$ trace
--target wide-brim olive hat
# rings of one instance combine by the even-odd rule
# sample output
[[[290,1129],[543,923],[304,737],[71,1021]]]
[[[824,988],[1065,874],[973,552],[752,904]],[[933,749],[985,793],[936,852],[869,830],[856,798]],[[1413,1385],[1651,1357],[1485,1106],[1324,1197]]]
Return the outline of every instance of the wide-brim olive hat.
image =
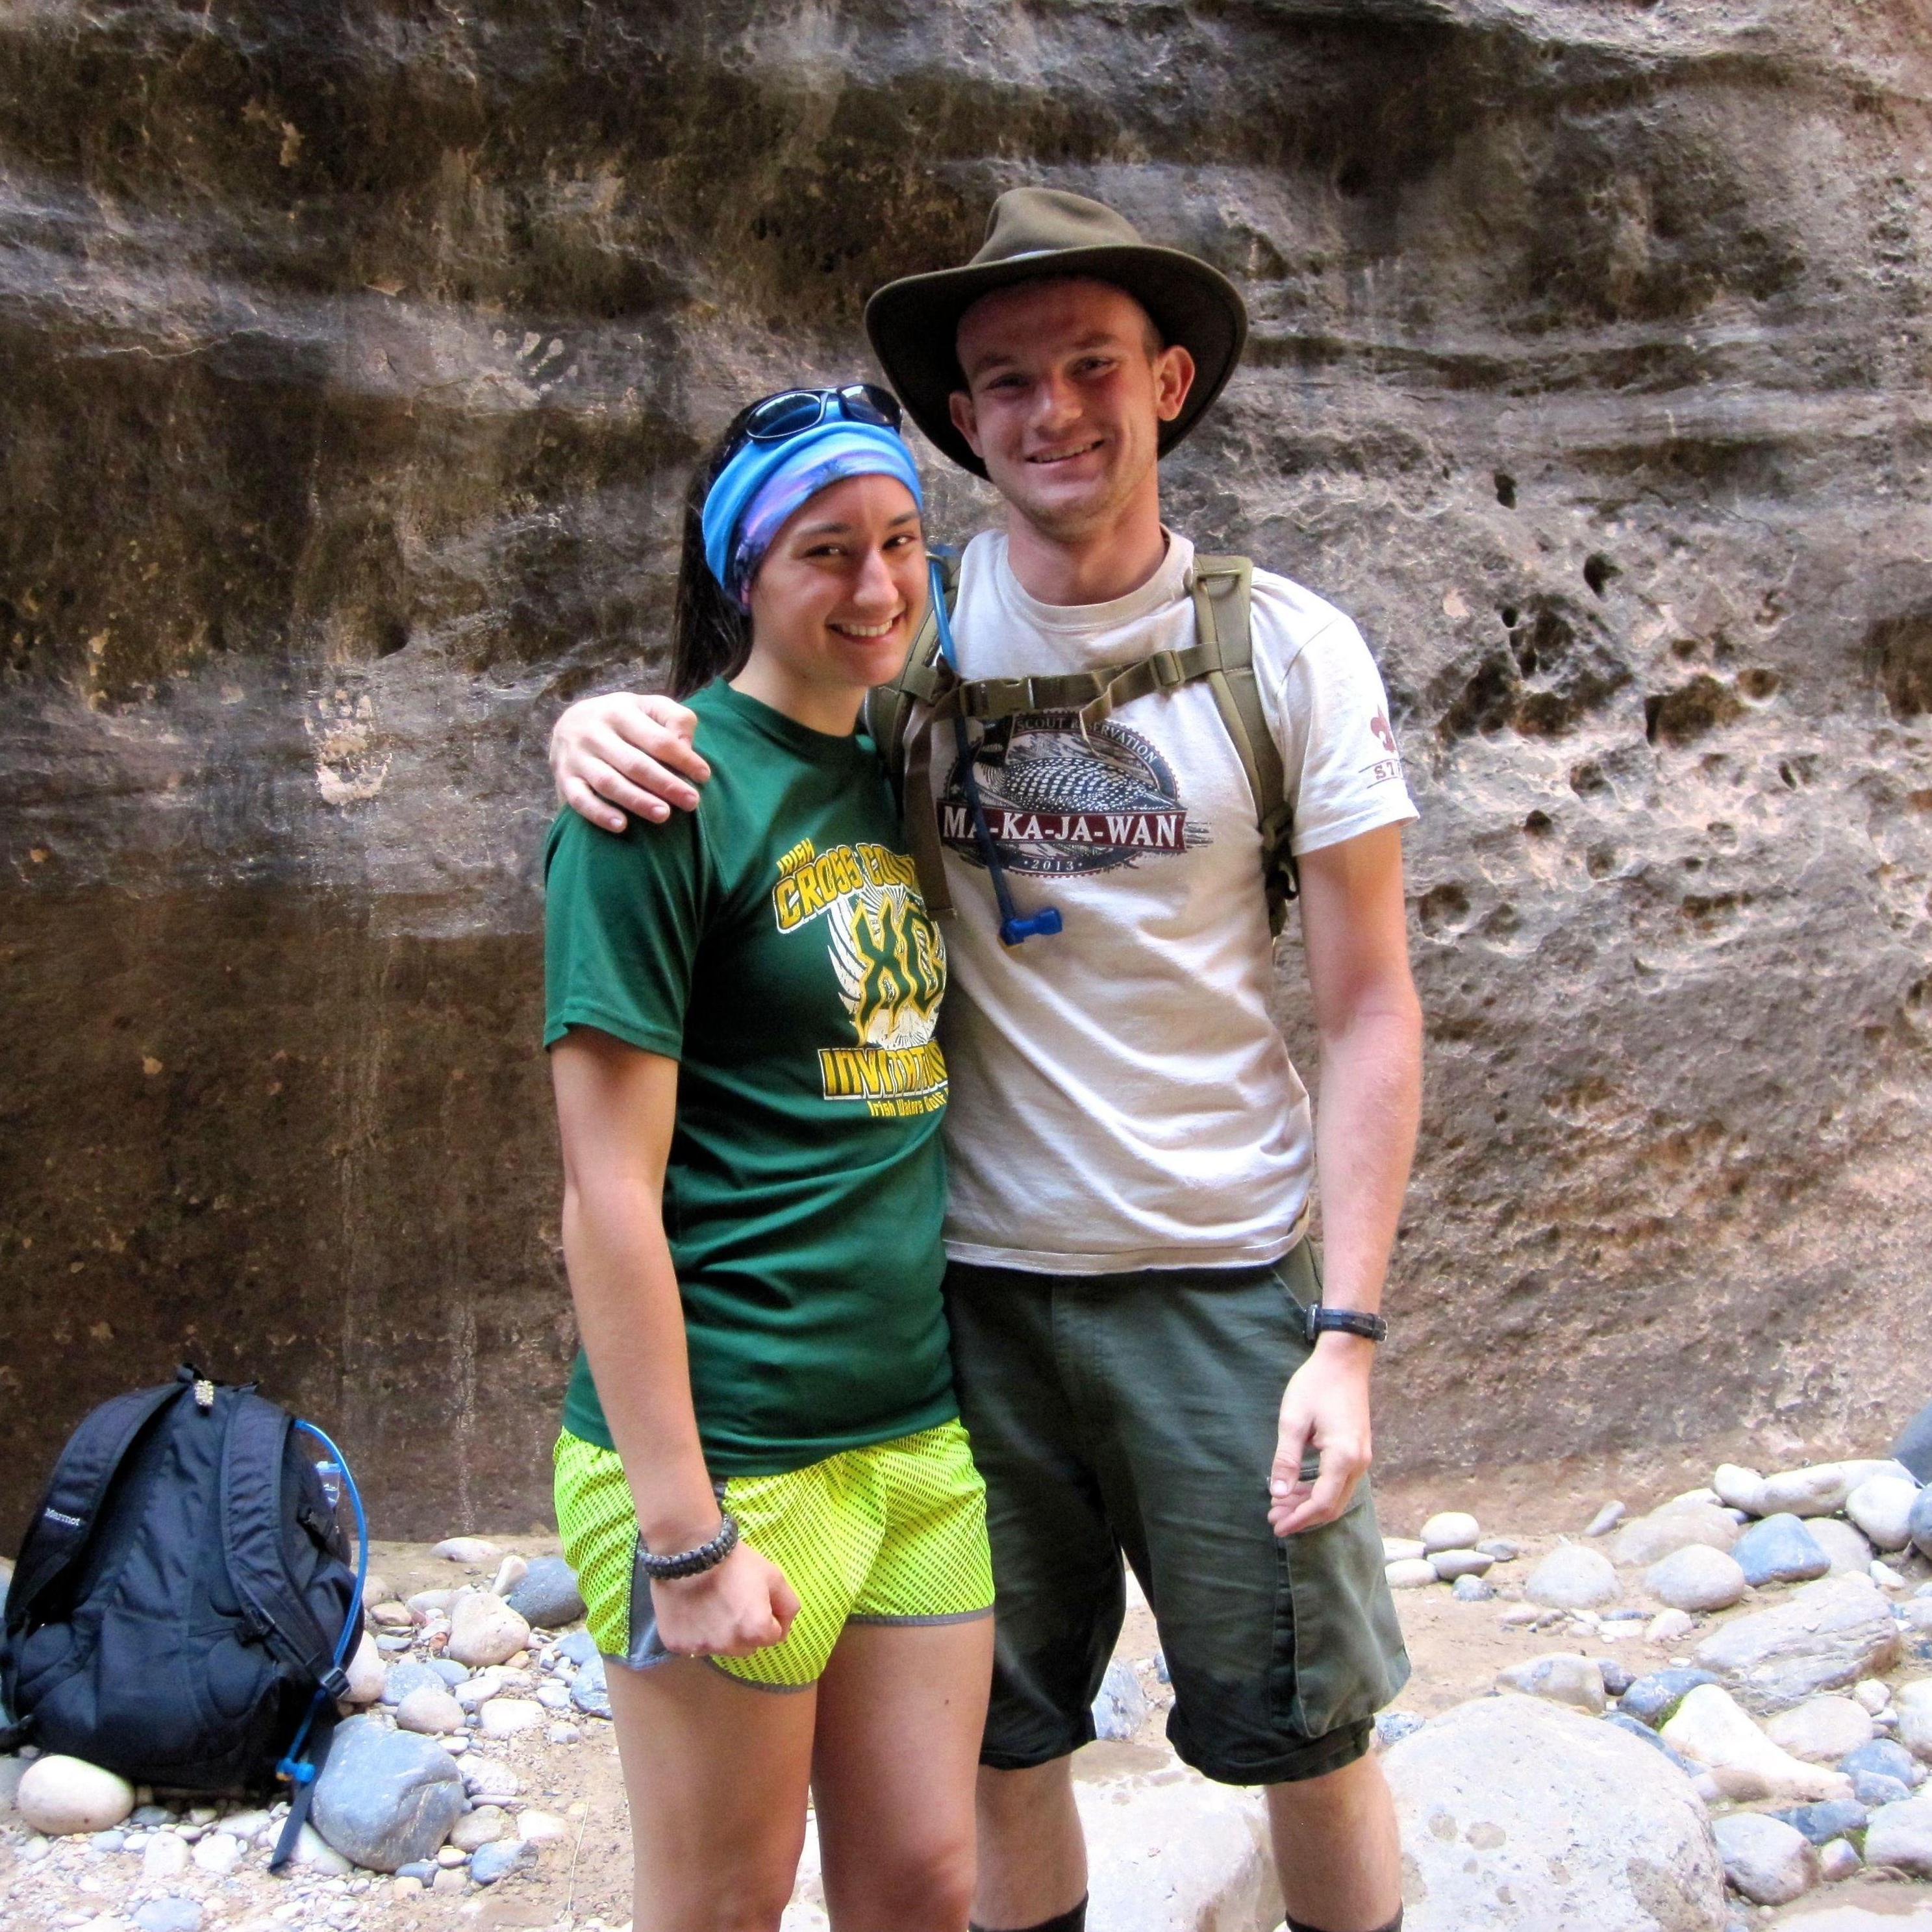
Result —
[[[1145,242],[1126,218],[1098,202],[1064,190],[1025,187],[1006,191],[995,202],[983,244],[966,266],[903,278],[878,290],[866,307],[865,325],[874,352],[907,411],[927,436],[958,464],[982,477],[986,470],[950,421],[949,396],[966,386],[955,349],[958,323],[967,310],[986,293],[1030,280],[1077,277],[1099,280],[1123,289],[1144,307],[1166,343],[1184,345],[1197,365],[1194,384],[1179,415],[1160,429],[1159,449],[1165,455],[1192,430],[1237,367],[1248,330],[1245,304],[1233,284],[1209,265],[1182,251]]]

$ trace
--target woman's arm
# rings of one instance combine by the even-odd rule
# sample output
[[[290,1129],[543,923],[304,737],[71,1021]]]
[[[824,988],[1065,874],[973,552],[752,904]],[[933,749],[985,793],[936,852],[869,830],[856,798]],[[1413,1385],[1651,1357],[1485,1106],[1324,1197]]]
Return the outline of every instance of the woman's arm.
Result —
[[[562,1238],[578,1322],[603,1411],[632,1490],[644,1543],[655,1554],[672,1554],[704,1544],[718,1532],[720,1514],[698,1438],[691,1394],[682,1310],[662,1215],[662,1189],[675,1113],[678,1064],[580,1025],[554,1046],[550,1057],[566,1176]],[[668,1649],[682,1654],[741,1654],[781,1641],[799,1605],[781,1570],[741,1543],[722,1563],[699,1576],[651,1586],[659,1634]]]

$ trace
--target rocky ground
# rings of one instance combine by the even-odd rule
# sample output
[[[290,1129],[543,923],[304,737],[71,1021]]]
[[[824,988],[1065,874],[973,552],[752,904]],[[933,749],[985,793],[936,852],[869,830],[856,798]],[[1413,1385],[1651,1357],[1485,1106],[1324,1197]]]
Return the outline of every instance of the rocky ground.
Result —
[[[1381,1500],[1390,1572],[1415,1675],[1380,1730],[1404,1825],[1408,1924],[1417,1932],[1483,1925],[1525,1932],[1724,1932],[1768,1922],[1814,1932],[1881,1932],[1932,1915],[1932,1496],[1900,1464],[1874,1460],[1763,1475],[1732,1465],[1636,1514],[1581,1480],[1508,1497],[1392,1491]],[[358,1708],[340,1732],[295,1868],[280,1879],[265,1870],[282,1808],[172,1801],[63,1762],[0,1758],[0,1925],[21,1932],[435,1932],[504,1926],[614,1932],[629,1920],[628,1828],[601,1672],[554,1539],[534,1535],[374,1546],[369,1624],[352,1676]],[[1135,1592],[1119,1650],[1096,1710],[1102,1737],[1078,1760],[1081,1802],[1094,1850],[1096,1932],[1264,1932],[1280,1919],[1255,1800],[1202,1784],[1173,1760],[1162,1732],[1168,1692],[1151,1616]],[[788,1932],[816,1932],[825,1922],[809,1849]]]

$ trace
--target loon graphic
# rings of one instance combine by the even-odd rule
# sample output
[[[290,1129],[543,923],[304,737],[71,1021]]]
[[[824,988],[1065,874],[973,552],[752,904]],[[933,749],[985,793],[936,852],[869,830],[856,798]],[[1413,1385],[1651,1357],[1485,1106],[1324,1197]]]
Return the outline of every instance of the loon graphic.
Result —
[[[1088,873],[1135,865],[1144,854],[1176,854],[1210,840],[1206,827],[1190,823],[1170,767],[1148,740],[1112,719],[1085,733],[1071,711],[1029,715],[993,726],[973,751],[974,771],[988,828],[1002,864],[1012,871],[1040,874]],[[981,864],[958,764],[956,760],[938,802],[944,842],[974,864]]]

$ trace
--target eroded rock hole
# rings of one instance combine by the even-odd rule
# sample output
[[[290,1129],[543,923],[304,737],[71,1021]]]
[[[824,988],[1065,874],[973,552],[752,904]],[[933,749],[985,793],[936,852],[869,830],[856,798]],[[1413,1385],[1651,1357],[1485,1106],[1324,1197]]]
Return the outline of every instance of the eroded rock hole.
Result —
[[[1893,716],[1904,721],[1932,712],[1932,610],[1923,610],[1882,620],[1872,627],[1865,640],[1868,665]]]
[[[1540,809],[1531,811],[1524,819],[1522,828],[1526,835],[1536,838],[1546,837],[1553,830],[1553,822],[1549,814]]]
[[[1424,932],[1433,935],[1459,930],[1468,919],[1469,908],[1466,892],[1459,884],[1450,883],[1432,886],[1423,894],[1418,902],[1418,918]]]
[[[1583,568],[1584,579],[1590,590],[1600,598],[1604,596],[1606,586],[1612,578],[1620,573],[1618,568],[1608,556],[1601,553],[1594,553],[1586,558]]]
[[[1781,688],[1781,680],[1776,672],[1764,668],[1753,668],[1742,673],[1736,681],[1736,689],[1744,698],[1755,704],[1768,703]]]
[[[1507,472],[1498,471],[1494,473],[1492,479],[1496,500],[1503,507],[1513,509],[1517,506],[1517,487],[1516,479]]]
[[[1713,730],[1732,722],[1742,713],[1743,707],[1732,688],[1706,673],[1671,691],[1647,695],[1646,700],[1646,735],[1651,742],[1676,748],[1689,745]]]
[[[1526,611],[1507,604],[1498,610],[1508,628],[1506,649],[1490,648],[1472,669],[1448,675],[1462,678],[1460,686],[1445,679],[1432,693],[1439,706],[1438,731],[1446,741],[1511,728],[1525,736],[1546,738],[1564,735],[1630,681],[1630,670],[1594,616],[1574,606],[1540,601]]]

